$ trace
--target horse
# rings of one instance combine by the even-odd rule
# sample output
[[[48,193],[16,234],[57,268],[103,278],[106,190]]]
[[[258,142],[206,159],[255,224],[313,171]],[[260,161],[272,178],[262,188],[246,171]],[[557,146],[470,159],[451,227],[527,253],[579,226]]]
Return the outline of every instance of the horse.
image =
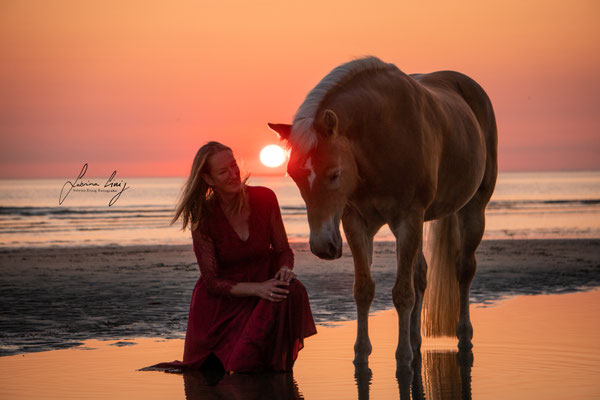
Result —
[[[483,236],[485,225],[485,209],[494,190],[497,176],[497,126],[491,101],[481,86],[468,76],[454,71],[440,71],[423,74],[406,74],[393,64],[384,62],[375,57],[365,57],[337,66],[311,90],[295,114],[292,124],[268,124],[286,144],[290,152],[286,171],[296,184],[305,203],[310,232],[310,251],[321,259],[329,260],[341,257],[342,243],[339,226],[341,221],[353,258],[355,273],[353,291],[357,312],[357,335],[354,347],[354,365],[367,363],[372,347],[368,333],[368,314],[376,289],[371,273],[374,235],[386,223],[396,238],[397,271],[391,296],[398,315],[398,342],[395,355],[398,366],[410,366],[414,355],[420,355],[421,339],[421,312],[423,308],[424,334],[428,336],[457,336],[459,349],[471,351],[473,332],[469,311],[469,291],[476,269],[475,252]],[[425,222],[429,225],[427,240],[432,252],[428,266],[423,250]]]

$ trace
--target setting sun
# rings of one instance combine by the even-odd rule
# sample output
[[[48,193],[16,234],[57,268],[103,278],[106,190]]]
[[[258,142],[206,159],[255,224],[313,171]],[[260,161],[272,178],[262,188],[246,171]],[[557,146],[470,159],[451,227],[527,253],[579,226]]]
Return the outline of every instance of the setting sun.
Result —
[[[268,145],[261,150],[260,155],[260,159],[262,163],[266,166],[271,168],[275,168],[281,165],[285,160],[285,152],[280,146],[276,145]]]

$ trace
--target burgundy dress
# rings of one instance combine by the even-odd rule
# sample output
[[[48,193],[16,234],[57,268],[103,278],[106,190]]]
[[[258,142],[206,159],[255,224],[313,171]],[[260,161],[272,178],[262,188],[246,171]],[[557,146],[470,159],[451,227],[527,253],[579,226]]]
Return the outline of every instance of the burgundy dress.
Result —
[[[201,273],[192,295],[184,349],[183,360],[154,365],[158,368],[199,368],[212,353],[220,360],[226,371],[244,372],[269,370],[274,371],[291,371],[299,350],[303,347],[303,339],[317,333],[304,286],[295,278],[287,288],[290,292],[286,300],[276,303],[254,297],[233,297],[230,292],[231,287],[239,282],[262,282],[273,277],[282,265],[293,269],[293,254],[288,242],[275,194],[269,188],[248,186],[247,191],[251,212],[249,218],[249,238],[244,241],[235,232],[217,202],[214,202],[207,217],[192,234],[194,250]]]

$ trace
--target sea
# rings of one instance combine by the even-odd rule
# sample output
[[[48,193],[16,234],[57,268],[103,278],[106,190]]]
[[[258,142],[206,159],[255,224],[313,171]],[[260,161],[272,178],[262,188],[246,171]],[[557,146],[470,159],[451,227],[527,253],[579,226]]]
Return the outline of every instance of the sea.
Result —
[[[183,231],[181,221],[171,224],[174,210],[186,177],[112,178],[86,178],[84,187],[73,187],[74,178],[52,179],[0,179],[0,248],[127,245],[191,244],[190,230]],[[499,174],[495,191],[486,211],[486,228],[484,239],[541,239],[600,238],[600,171],[576,172],[507,172]],[[286,230],[291,242],[307,242],[309,234],[305,205],[294,182],[288,177],[250,177],[249,184],[269,187],[277,194]],[[377,233],[375,241],[394,241],[394,236],[386,225]]]

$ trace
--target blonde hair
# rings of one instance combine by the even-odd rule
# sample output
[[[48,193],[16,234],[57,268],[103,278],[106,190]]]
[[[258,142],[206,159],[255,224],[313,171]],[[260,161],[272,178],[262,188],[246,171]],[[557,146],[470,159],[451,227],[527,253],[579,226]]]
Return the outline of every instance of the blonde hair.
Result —
[[[209,202],[215,195],[213,188],[203,179],[202,174],[210,174],[209,158],[215,154],[226,150],[232,152],[231,148],[216,141],[209,141],[199,149],[194,158],[190,174],[180,193],[170,225],[174,224],[182,216],[183,231],[191,224],[191,231],[196,230],[206,214]],[[233,212],[239,214],[244,209],[247,203],[247,198],[246,183],[249,177],[247,174],[242,180],[242,188],[233,205]]]

